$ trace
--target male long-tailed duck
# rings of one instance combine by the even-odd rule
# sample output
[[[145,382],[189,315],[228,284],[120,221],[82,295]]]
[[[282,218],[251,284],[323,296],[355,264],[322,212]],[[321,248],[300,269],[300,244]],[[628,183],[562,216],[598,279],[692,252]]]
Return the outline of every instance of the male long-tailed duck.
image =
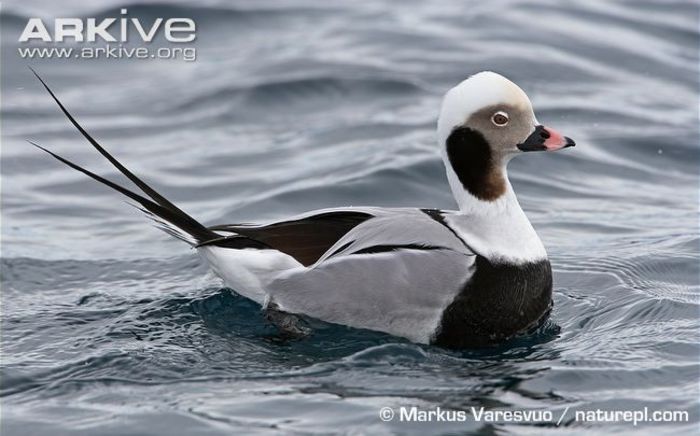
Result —
[[[56,159],[130,198],[165,231],[194,247],[229,287],[275,314],[305,315],[332,323],[384,332],[417,342],[455,348],[482,346],[497,343],[541,324],[552,308],[552,274],[545,248],[522,210],[509,181],[506,168],[511,158],[526,151],[553,151],[574,145],[574,141],[538,123],[527,95],[517,85],[493,71],[473,75],[448,91],[443,100],[437,127],[438,142],[451,189],[460,209],[453,211],[413,208],[354,207],[318,210],[283,220],[256,225],[229,224],[206,227],[173,204],[118,162],[83,129],[38,75],[39,79],[73,125],[108,160],[143,192],[138,194],[85,169],[34,143]]]

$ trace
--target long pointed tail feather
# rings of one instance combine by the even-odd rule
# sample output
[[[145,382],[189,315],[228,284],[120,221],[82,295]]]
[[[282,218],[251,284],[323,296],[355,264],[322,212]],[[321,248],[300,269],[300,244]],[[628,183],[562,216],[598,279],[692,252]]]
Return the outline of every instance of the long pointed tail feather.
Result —
[[[198,225],[203,228],[203,227],[183,211],[157,192],[142,180],[125,167],[95,140],[77,121],[69,112],[42,78],[30,66],[30,69],[47,91],[67,118],[94,148],[99,152],[123,174],[157,203],[166,208],[181,214],[190,220],[192,225]]]
[[[68,119],[91,145],[150,198],[146,198],[87,170],[30,141],[34,145],[65,164],[120,192],[140,204],[160,226],[169,233],[194,245],[216,238],[220,236],[205,227],[161,195],[124,166],[96,141],[77,121],[69,112],[42,78],[30,66],[29,68],[41,83]]]
[[[180,214],[164,207],[128,189],[123,187],[76,164],[45,148],[32,141],[27,141],[31,144],[47,153],[59,161],[72,168],[111,188],[136,201],[147,215],[159,224],[161,228],[172,235],[189,243],[194,246],[212,239],[220,236],[204,228],[201,224],[197,223],[197,226],[191,226],[188,220],[184,220]]]
[[[116,168],[147,195],[150,199],[143,196],[98,175],[66,159],[31,141],[29,142],[68,166],[119,192],[137,202],[141,207],[136,206],[157,224],[156,226],[173,236],[186,242],[195,247],[206,245],[213,245],[230,248],[269,248],[268,246],[251,238],[240,235],[233,235],[225,237],[204,226],[172,203],[125,167],[95,140],[77,121],[69,112],[42,78],[30,66],[30,69],[48,92],[67,118],[89,143]]]

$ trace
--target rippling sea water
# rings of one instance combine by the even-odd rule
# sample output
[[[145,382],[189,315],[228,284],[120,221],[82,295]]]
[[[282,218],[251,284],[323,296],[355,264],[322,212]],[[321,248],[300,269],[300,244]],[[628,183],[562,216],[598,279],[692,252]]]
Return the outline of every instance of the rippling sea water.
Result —
[[[16,56],[17,38],[29,16],[117,16],[124,4],[113,1],[62,3],[12,0],[2,4],[2,434],[130,434],[407,433],[545,434],[566,429],[578,433],[652,431],[657,434],[693,433],[698,430],[700,298],[698,211],[700,157],[698,123],[698,7],[691,1],[632,1],[354,2],[343,5],[319,1],[281,2],[127,3],[131,18],[190,16],[198,23],[197,61],[70,60],[24,61]],[[254,304],[225,288],[186,246],[151,228],[116,195],[33,149],[24,139],[32,139],[109,176],[117,176],[68,124],[25,66],[34,65],[88,129],[132,169],[197,218],[209,224],[278,218],[316,208],[350,205],[454,207],[435,142],[434,129],[439,102],[444,91],[476,70],[493,69],[513,79],[530,94],[539,119],[576,139],[579,146],[561,153],[523,156],[510,164],[510,175],[523,206],[548,249],[554,271],[555,307],[550,321],[537,332],[495,349],[457,352],[413,344],[388,336],[316,322],[313,337],[297,342],[279,341]],[[558,418],[567,406],[571,410],[558,427],[554,424],[459,422],[408,423],[379,421],[379,408],[414,405],[424,409],[546,409]],[[574,410],[653,410],[687,410],[689,423],[648,424],[575,422]]]

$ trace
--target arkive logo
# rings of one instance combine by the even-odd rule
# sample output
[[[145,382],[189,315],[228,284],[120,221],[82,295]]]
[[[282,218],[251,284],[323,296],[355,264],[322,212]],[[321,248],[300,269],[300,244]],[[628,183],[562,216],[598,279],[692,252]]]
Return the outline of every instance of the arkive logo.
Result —
[[[27,23],[19,38],[19,43],[34,42],[61,42],[65,41],[86,42],[130,42],[133,38],[137,37],[147,44],[151,42],[160,31],[167,41],[173,43],[185,43],[194,41],[196,37],[196,25],[193,19],[187,18],[170,18],[166,20],[162,18],[157,18],[150,24],[142,23],[139,18],[127,17],[128,12],[125,8],[120,11],[121,18],[105,18],[98,22],[96,18],[54,18],[53,36],[41,18],[30,18]]]
[[[100,19],[92,18],[54,18],[50,27],[40,18],[29,18],[18,40],[21,46],[17,49],[20,57],[24,59],[119,59],[136,60],[159,59],[182,60],[190,62],[196,60],[196,48],[187,45],[196,39],[196,24],[192,18],[156,18],[145,23],[136,17],[128,17],[128,9],[124,8],[120,10],[120,16]],[[151,44],[161,35],[159,47]]]

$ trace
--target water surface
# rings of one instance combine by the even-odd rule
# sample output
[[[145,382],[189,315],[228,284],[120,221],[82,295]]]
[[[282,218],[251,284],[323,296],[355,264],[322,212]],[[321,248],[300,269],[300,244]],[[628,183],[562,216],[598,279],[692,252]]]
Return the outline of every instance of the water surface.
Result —
[[[508,1],[453,3],[432,1],[356,2],[342,6],[319,1],[128,3],[131,17],[193,17],[198,26],[196,62],[157,60],[21,61],[16,54],[17,38],[28,16],[118,16],[119,1],[64,2],[3,1],[2,30],[2,434],[152,434],[385,433],[548,433],[562,430],[552,425],[461,423],[384,423],[377,418],[380,407],[524,409],[573,410],[560,424],[577,433],[633,432],[631,423],[590,424],[573,421],[574,409],[688,410],[690,423],[644,424],[644,430],[675,435],[698,430],[700,265],[698,251],[698,196],[700,161],[698,122],[698,8],[690,2],[653,0],[604,2]],[[389,336],[318,323],[311,339],[281,342],[253,304],[220,284],[189,248],[152,228],[117,195],[48,158],[24,141],[30,138],[105,175],[117,175],[76,133],[25,67],[33,64],[86,127],[121,160],[188,212],[207,224],[279,218],[317,208],[352,205],[408,206],[454,208],[435,142],[435,120],[443,92],[476,70],[492,69],[508,76],[529,92],[539,119],[576,139],[578,147],[561,153],[524,156],[511,162],[510,175],[522,205],[548,249],[554,271],[554,310],[550,321],[536,333],[492,350],[457,352],[412,344]]]

